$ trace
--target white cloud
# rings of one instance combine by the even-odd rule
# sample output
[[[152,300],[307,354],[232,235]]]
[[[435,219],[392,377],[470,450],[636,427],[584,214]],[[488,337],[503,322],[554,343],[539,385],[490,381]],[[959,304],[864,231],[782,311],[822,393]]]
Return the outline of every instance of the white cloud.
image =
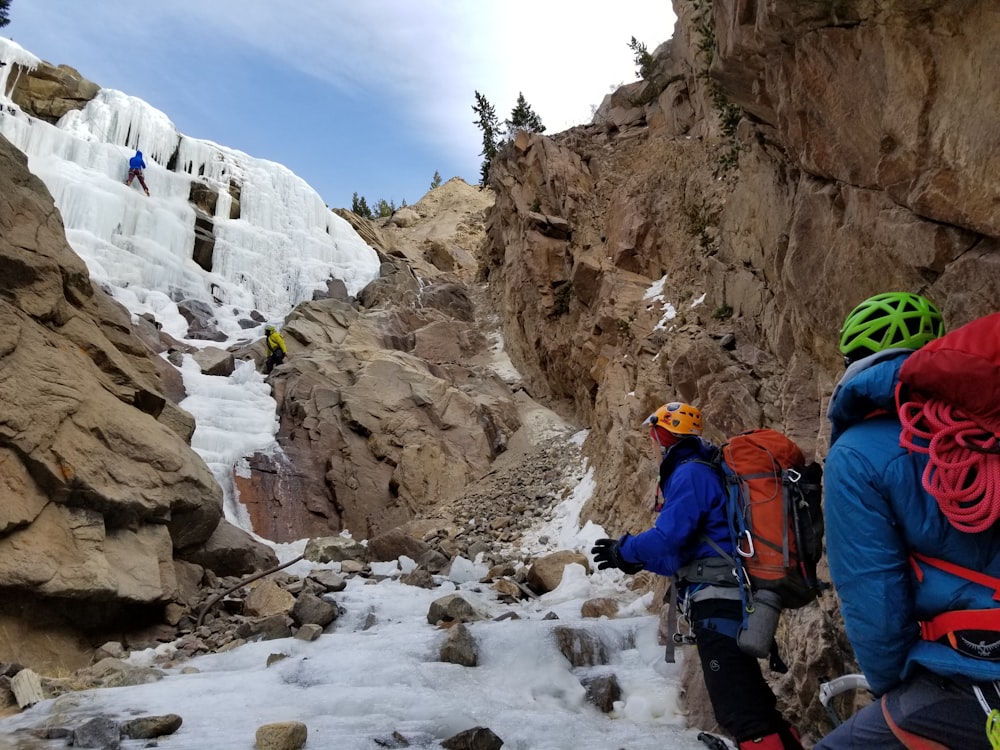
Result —
[[[633,53],[627,46],[632,35],[652,49],[672,35],[674,16],[667,3],[648,0],[619,4],[610,9],[566,0],[457,3],[450,0],[405,4],[384,0],[334,4],[303,0],[286,6],[230,0],[177,0],[153,10],[145,28],[176,24],[195,25],[231,42],[252,47],[348,94],[398,99],[404,108],[400,115],[452,142],[456,134],[467,137],[472,128],[473,91],[479,90],[493,103],[501,119],[508,115],[521,91],[552,133],[589,121],[592,110],[614,86],[636,80]],[[101,13],[135,6],[116,0],[102,3]]]
[[[372,110],[407,143],[421,142],[474,181],[480,164],[481,134],[474,122],[474,91],[480,91],[493,105],[500,120],[507,119],[520,91],[551,133],[590,121],[592,110],[614,86],[636,80],[633,53],[627,46],[632,35],[652,50],[672,35],[675,19],[669,3],[658,0],[634,0],[606,7],[556,0],[542,2],[425,0],[419,3],[372,0],[357,2],[303,0],[283,5],[257,0],[173,0],[169,3],[138,3],[113,0],[84,4],[76,0],[34,0],[14,6],[10,27],[3,30],[42,57],[59,54],[54,63],[69,63],[91,80],[144,99],[163,109],[189,134],[260,150],[266,140],[244,116],[214,104],[213,90],[258,91],[262,104],[272,97],[268,75],[278,70],[301,72],[304,82],[295,88],[295,102],[301,95],[303,121],[295,124],[314,150],[328,149],[329,122],[361,116],[359,108]]]

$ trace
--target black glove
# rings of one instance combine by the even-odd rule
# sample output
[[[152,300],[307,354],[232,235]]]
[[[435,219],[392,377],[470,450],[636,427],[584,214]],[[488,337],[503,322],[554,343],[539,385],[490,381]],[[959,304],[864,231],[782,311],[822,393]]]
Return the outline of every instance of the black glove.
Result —
[[[611,568],[617,568],[627,574],[636,574],[645,568],[639,563],[630,563],[623,559],[619,551],[620,541],[606,538],[596,540],[591,550],[595,562],[599,570]]]

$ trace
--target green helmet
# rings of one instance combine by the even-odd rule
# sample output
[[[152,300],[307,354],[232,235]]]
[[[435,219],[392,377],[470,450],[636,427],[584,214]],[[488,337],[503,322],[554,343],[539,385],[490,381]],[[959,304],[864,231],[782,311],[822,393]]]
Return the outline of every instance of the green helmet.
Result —
[[[916,294],[905,292],[892,292],[875,295],[866,300],[853,309],[847,317],[840,332],[840,350],[849,363],[877,352],[891,348],[903,348],[916,349],[944,334],[944,323],[941,313],[928,299]]]

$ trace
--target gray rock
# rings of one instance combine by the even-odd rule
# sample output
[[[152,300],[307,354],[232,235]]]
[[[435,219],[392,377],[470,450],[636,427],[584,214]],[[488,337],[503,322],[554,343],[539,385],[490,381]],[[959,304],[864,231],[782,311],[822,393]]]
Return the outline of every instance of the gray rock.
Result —
[[[89,720],[73,731],[73,746],[81,748],[97,748],[101,750],[117,750],[120,746],[120,732],[118,723],[105,716],[99,716]]]
[[[336,605],[308,592],[303,592],[297,598],[291,613],[293,620],[300,626],[310,624],[318,625],[320,628],[324,628],[336,619],[340,614],[339,609]]]
[[[485,727],[475,727],[459,733],[442,741],[441,746],[447,750],[498,750],[505,744],[493,731]]]
[[[140,717],[123,722],[120,726],[121,735],[130,739],[151,739],[162,736],[172,734],[178,730],[182,724],[183,720],[181,716],[174,714]]]
[[[470,631],[462,622],[450,628],[439,652],[439,661],[452,663],[468,667],[475,667],[478,663],[478,651],[476,642]]]
[[[430,624],[436,624],[440,622],[450,622],[454,621],[469,622],[480,618],[471,605],[458,594],[450,594],[432,602],[428,611],[427,619]]]

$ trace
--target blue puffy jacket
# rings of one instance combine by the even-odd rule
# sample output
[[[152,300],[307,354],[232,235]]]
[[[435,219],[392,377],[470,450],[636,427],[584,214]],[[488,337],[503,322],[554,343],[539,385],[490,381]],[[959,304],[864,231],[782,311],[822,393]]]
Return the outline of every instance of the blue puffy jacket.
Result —
[[[130,169],[145,169],[146,165],[143,159],[142,151],[136,151],[136,154],[130,159],[129,164]]]
[[[909,452],[898,444],[901,430],[893,398],[899,370],[911,350],[887,350],[852,364],[835,390],[827,413],[832,423],[832,444],[825,463],[824,486],[827,552],[832,578],[840,597],[847,633],[861,667],[873,691],[879,696],[907,679],[918,665],[943,676],[961,676],[978,681],[1000,679],[1000,663],[970,658],[943,644],[921,640],[918,622],[951,610],[988,609],[997,606],[992,600],[994,590],[933,568],[923,567],[924,581],[918,584],[909,557],[911,550],[1000,578],[1000,529],[971,535],[953,528],[920,482],[928,456]]]
[[[664,504],[652,528],[637,535],[624,537],[619,550],[626,561],[641,563],[645,569],[666,576],[672,576],[682,567],[695,560],[710,557],[717,557],[718,553],[701,537],[708,536],[727,552],[732,553],[732,544],[726,517],[726,496],[721,476],[715,468],[702,462],[711,462],[718,455],[718,448],[698,438],[689,437],[681,440],[666,451],[660,468],[661,488]]]

